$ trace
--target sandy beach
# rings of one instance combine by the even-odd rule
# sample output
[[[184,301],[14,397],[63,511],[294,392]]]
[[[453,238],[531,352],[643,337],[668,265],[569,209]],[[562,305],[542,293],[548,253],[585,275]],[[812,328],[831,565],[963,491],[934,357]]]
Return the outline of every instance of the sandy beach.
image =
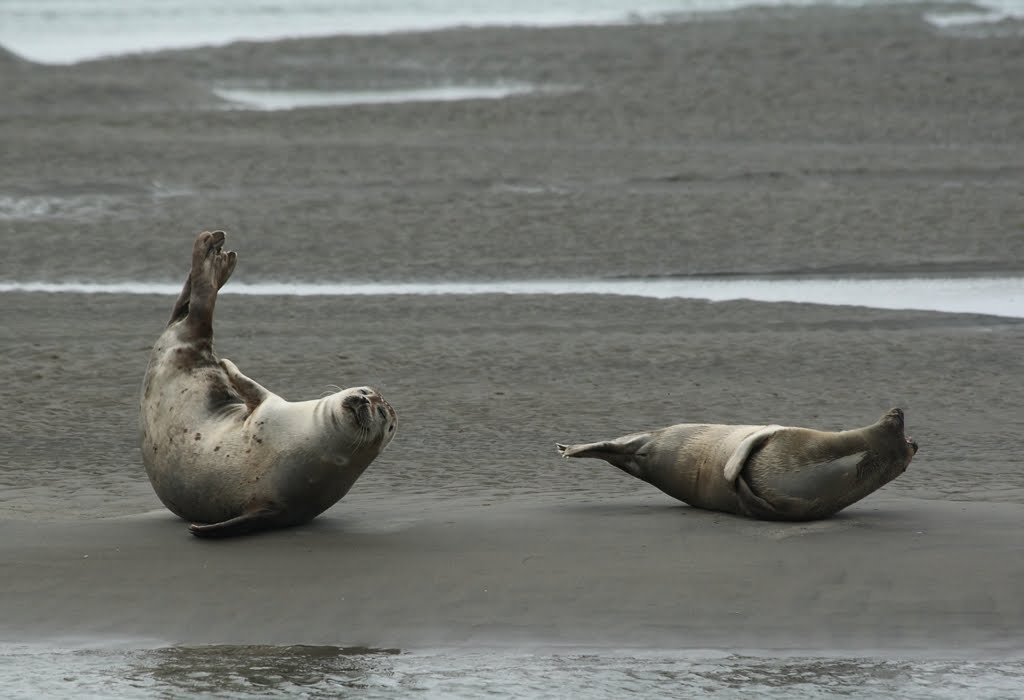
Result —
[[[159,296],[5,293],[0,298],[0,562],[0,643],[131,641],[158,644],[334,644],[410,649],[445,646],[797,650],[1020,657],[1024,622],[1024,472],[1018,450],[1024,425],[1021,361],[1024,319],[849,307],[580,296],[243,297],[226,293],[217,305],[217,350],[270,389],[290,399],[314,398],[331,385],[375,384],[399,412],[399,435],[344,499],[310,526],[226,542],[199,542],[155,499],[138,457],[137,394],[151,346],[174,300]],[[396,281],[762,274],[947,275],[1024,272],[1024,46],[1016,34],[982,39],[941,32],[921,21],[923,5],[888,8],[755,11],[625,27],[483,30],[251,43],[47,68],[0,56],[5,167],[0,168],[0,280],[182,280],[196,231],[222,227],[240,258],[234,281]],[[563,462],[553,443],[595,440],[679,422],[778,423],[830,429],[866,426],[892,406],[902,406],[920,451],[904,476],[832,520],[808,524],[762,523],[688,508],[600,462]],[[510,99],[264,112],[224,109],[211,87],[252,83],[282,88],[398,89],[441,83],[526,82],[543,90]]]

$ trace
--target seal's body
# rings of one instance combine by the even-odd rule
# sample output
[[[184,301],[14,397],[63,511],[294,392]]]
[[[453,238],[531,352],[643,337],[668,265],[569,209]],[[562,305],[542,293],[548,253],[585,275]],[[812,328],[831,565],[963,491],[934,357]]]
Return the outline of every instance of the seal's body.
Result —
[[[888,483],[905,471],[919,446],[904,434],[904,417],[901,409],[893,409],[870,427],[830,433],[798,427],[706,424],[680,424],[654,431],[632,434],[610,441],[585,444],[556,446],[563,457],[592,457],[602,459],[692,506],[770,520],[811,520],[829,517]]]
[[[393,437],[397,423],[393,408],[369,386],[347,389],[314,401],[288,402],[242,374],[229,360],[216,358],[212,345],[212,316],[217,293],[235,268],[236,254],[222,251],[224,232],[202,232],[195,242],[191,272],[167,327],[154,345],[142,389],[140,423],[143,463],[159,499],[175,514],[192,522],[191,531],[200,536],[225,536],[307,522],[337,502]]]

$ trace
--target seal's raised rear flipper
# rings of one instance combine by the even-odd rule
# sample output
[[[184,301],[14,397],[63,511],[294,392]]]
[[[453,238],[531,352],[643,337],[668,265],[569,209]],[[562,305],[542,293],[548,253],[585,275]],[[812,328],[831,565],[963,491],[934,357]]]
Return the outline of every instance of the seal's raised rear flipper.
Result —
[[[640,465],[637,459],[645,456],[643,451],[650,441],[651,433],[636,433],[612,440],[585,444],[570,445],[556,444],[559,454],[565,458],[595,458],[604,460],[637,478],[642,478]]]
[[[241,515],[222,522],[209,524],[201,524],[193,523],[189,525],[189,531],[197,537],[210,538],[222,538],[242,535],[281,526],[280,520],[282,513],[281,509],[275,506],[264,506],[248,511]]]
[[[222,250],[227,235],[222,231],[204,231],[198,235],[194,244],[189,283],[190,289],[187,313],[185,320],[193,340],[212,339],[214,309],[219,289],[225,284],[235,268],[237,257],[234,252]]]
[[[212,321],[213,307],[217,292],[229,280],[237,261],[237,254],[231,251],[223,252],[222,247],[227,235],[222,231],[204,231],[198,235],[194,244],[192,266],[181,291],[173,307],[168,326],[185,318],[193,311],[190,326],[197,326],[192,330],[204,333],[204,325],[209,327],[210,331],[205,331],[205,335],[212,333]]]
[[[191,274],[186,279],[182,290],[173,306],[171,315],[167,325],[170,325],[182,319],[188,314],[189,306],[189,302],[191,295]]]

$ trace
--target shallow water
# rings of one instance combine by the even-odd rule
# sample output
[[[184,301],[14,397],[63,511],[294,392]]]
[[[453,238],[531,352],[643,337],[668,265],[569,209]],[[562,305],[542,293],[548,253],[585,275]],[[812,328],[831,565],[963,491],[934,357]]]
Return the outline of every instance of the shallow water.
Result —
[[[68,63],[107,55],[159,49],[221,44],[238,40],[267,40],[287,37],[420,31],[460,26],[472,27],[504,25],[543,26],[621,23],[675,11],[716,7],[722,0],[519,0],[513,3],[490,0],[429,0],[413,3],[402,0],[339,0],[335,2],[298,2],[225,0],[213,4],[203,0],[7,0],[0,4],[0,44],[26,58],[45,63]]]
[[[268,40],[288,37],[421,31],[461,26],[466,27],[507,25],[530,26],[555,26],[656,21],[668,14],[714,12],[753,6],[834,4],[841,5],[895,4],[882,0],[618,0],[523,0],[513,3],[490,0],[430,0],[414,3],[398,0],[315,2],[252,2],[248,0],[225,0],[215,3],[196,0],[7,0],[0,4],[0,45],[28,59],[45,63],[71,63],[107,55],[221,44],[239,40]],[[950,12],[930,11],[925,18],[936,25],[989,23],[1024,17],[1024,0],[988,0],[975,4],[980,9],[967,12],[953,0]]]
[[[618,652],[577,650],[535,653],[499,651],[440,651],[405,653],[399,651],[325,646],[224,646],[62,650],[25,647],[0,648],[0,681],[8,698],[120,697],[137,698],[193,696],[231,698],[254,696],[324,698],[358,693],[361,698],[476,698],[492,695],[520,698],[584,696],[591,698],[672,696],[791,698],[847,697],[852,698],[1014,698],[1024,692],[1024,660],[925,660],[887,657],[787,657],[706,652]]]
[[[341,91],[248,89],[222,88],[213,90],[218,96],[235,104],[233,109],[254,109],[268,111],[284,110],[307,107],[342,106],[415,102],[435,102],[480,99],[500,99],[512,96],[526,94],[538,90],[534,86],[520,83],[509,83],[504,85],[484,86],[444,86],[414,89],[382,91]]]
[[[860,306],[870,308],[924,310],[957,313],[974,313],[1019,318],[1024,317],[1024,277],[912,278],[694,278],[576,280],[530,280],[514,281],[394,283],[232,283],[221,293],[268,296],[425,295],[532,294],[600,294],[634,296],[662,299],[680,298],[722,301],[743,299],[768,302],[789,302]],[[0,292],[178,295],[180,283],[124,282],[0,282]]]

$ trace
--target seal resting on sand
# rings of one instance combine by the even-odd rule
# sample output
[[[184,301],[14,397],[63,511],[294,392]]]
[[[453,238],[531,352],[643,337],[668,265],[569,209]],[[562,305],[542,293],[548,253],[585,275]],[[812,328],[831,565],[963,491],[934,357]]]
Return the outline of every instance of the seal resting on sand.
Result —
[[[689,505],[761,519],[803,521],[825,518],[858,501],[903,473],[918,450],[918,444],[904,433],[904,411],[894,407],[872,425],[858,429],[828,432],[796,427],[706,424],[681,424],[603,442],[556,446],[563,457],[590,457],[602,459]]]
[[[236,253],[223,251],[225,233],[201,232],[194,243],[191,269],[167,326],[154,345],[141,392],[140,428],[143,463],[158,498],[176,515],[191,522],[190,531],[197,536],[221,537],[307,522],[340,500],[394,436],[397,424],[395,412],[379,393],[370,387],[347,388],[315,401],[288,402],[241,373],[231,361],[218,358],[213,349],[212,324],[217,293],[235,269]]]

